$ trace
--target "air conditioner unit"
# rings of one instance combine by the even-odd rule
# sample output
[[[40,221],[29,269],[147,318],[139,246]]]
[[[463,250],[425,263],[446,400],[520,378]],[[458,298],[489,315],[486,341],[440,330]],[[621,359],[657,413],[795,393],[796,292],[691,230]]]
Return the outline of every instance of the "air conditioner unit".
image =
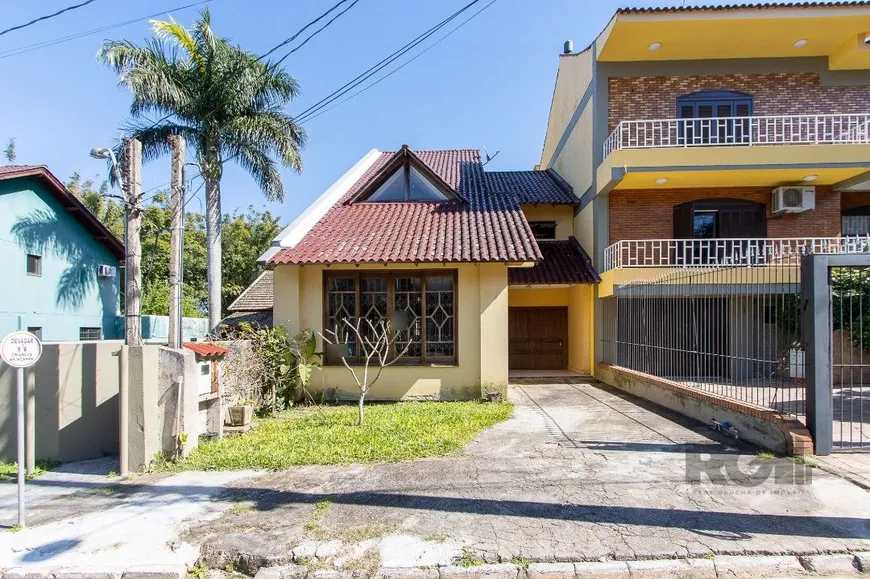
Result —
[[[116,274],[116,267],[109,265],[99,264],[97,269],[97,273],[98,277],[105,278],[115,278]]]
[[[801,213],[815,209],[815,187],[811,186],[783,186],[773,190],[772,206],[773,208],[772,213],[776,215],[790,213]]]

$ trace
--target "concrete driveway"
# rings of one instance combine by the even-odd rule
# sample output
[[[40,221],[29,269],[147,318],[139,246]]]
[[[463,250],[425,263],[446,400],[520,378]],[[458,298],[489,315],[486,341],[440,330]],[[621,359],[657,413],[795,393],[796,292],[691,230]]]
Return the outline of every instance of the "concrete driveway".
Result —
[[[192,526],[186,539],[202,545],[212,568],[240,555],[244,560],[275,564],[296,560],[356,561],[374,557],[385,566],[442,565],[459,556],[492,562],[513,560],[550,561],[700,557],[716,554],[805,554],[870,550],[870,494],[844,479],[782,459],[759,459],[755,450],[718,437],[706,427],[629,398],[609,388],[591,384],[512,386],[508,395],[516,406],[513,418],[482,433],[461,456],[386,464],[297,468],[239,483],[235,491],[238,506],[217,520]]]

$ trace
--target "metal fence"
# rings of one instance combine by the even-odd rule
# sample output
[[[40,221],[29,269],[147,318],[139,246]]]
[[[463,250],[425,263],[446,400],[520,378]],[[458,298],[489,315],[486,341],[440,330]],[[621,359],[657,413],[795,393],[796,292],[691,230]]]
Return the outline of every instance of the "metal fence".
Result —
[[[831,316],[831,371],[833,422],[833,447],[841,449],[870,449],[870,267],[845,266],[830,268]]]
[[[806,399],[804,350],[800,330],[800,256],[788,254],[773,265],[762,267],[743,266],[676,270],[656,279],[619,286],[604,305],[604,362],[649,374],[708,392],[787,413],[804,420]]]
[[[822,144],[850,144],[870,142],[870,114],[786,115],[639,120],[620,121],[603,145],[605,158],[616,150],[626,149],[713,146],[817,145]]]

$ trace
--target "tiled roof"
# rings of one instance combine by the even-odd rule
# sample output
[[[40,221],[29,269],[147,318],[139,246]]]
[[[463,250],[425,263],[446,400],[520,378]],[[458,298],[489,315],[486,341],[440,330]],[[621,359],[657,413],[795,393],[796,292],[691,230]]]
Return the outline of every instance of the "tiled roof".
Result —
[[[13,173],[24,171],[28,171],[41,168],[45,168],[43,166],[31,165],[4,165],[0,167],[0,175],[4,174]]]
[[[514,285],[551,285],[562,284],[595,283],[600,281],[600,277],[594,268],[588,255],[576,239],[572,237],[567,240],[542,240],[538,241],[544,259],[532,268],[510,268],[508,272],[509,284]]]
[[[273,270],[266,270],[247,288],[243,291],[233,303],[228,307],[228,311],[233,312],[246,312],[268,310],[272,310],[273,304]]]
[[[617,13],[622,14],[638,13],[706,11],[713,10],[717,11],[734,10],[757,9],[800,8],[829,7],[870,6],[870,0],[853,0],[849,1],[825,2],[788,2],[754,3],[715,5],[678,6],[623,8],[618,8]]]
[[[506,262],[537,261],[542,258],[532,233],[516,199],[512,196],[487,193],[483,169],[478,150],[456,150],[414,151],[418,158],[467,201],[455,200],[440,202],[369,202],[345,203],[370,181],[395,153],[382,153],[366,172],[293,248],[283,248],[271,258],[270,264],[355,263],[378,262]]]
[[[249,311],[233,312],[227,315],[221,322],[221,326],[237,326],[242,323],[247,323],[254,326],[267,327],[272,327],[273,323],[273,311],[271,309],[259,311]]]
[[[578,200],[573,194],[572,188],[552,169],[536,171],[508,171],[486,172],[485,176],[487,188],[490,193],[511,194],[515,196],[521,204],[576,204]]]
[[[186,342],[182,345],[187,349],[188,349],[203,357],[226,356],[230,351],[226,348],[213,343],[199,342]]]

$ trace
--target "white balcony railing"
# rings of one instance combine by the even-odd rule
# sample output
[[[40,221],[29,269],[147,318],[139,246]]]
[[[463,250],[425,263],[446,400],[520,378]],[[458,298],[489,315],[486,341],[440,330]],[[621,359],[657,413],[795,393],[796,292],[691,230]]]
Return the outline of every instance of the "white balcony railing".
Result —
[[[624,240],[616,242],[605,249],[604,271],[626,267],[671,267],[684,268],[730,266],[767,266],[787,263],[805,253],[830,254],[870,253],[870,236],[856,237],[802,238],[718,239],[676,239]]]
[[[815,145],[820,144],[870,144],[870,113],[864,114],[843,114],[731,117],[621,121],[604,144],[604,157],[616,150],[627,149],[715,146]]]

